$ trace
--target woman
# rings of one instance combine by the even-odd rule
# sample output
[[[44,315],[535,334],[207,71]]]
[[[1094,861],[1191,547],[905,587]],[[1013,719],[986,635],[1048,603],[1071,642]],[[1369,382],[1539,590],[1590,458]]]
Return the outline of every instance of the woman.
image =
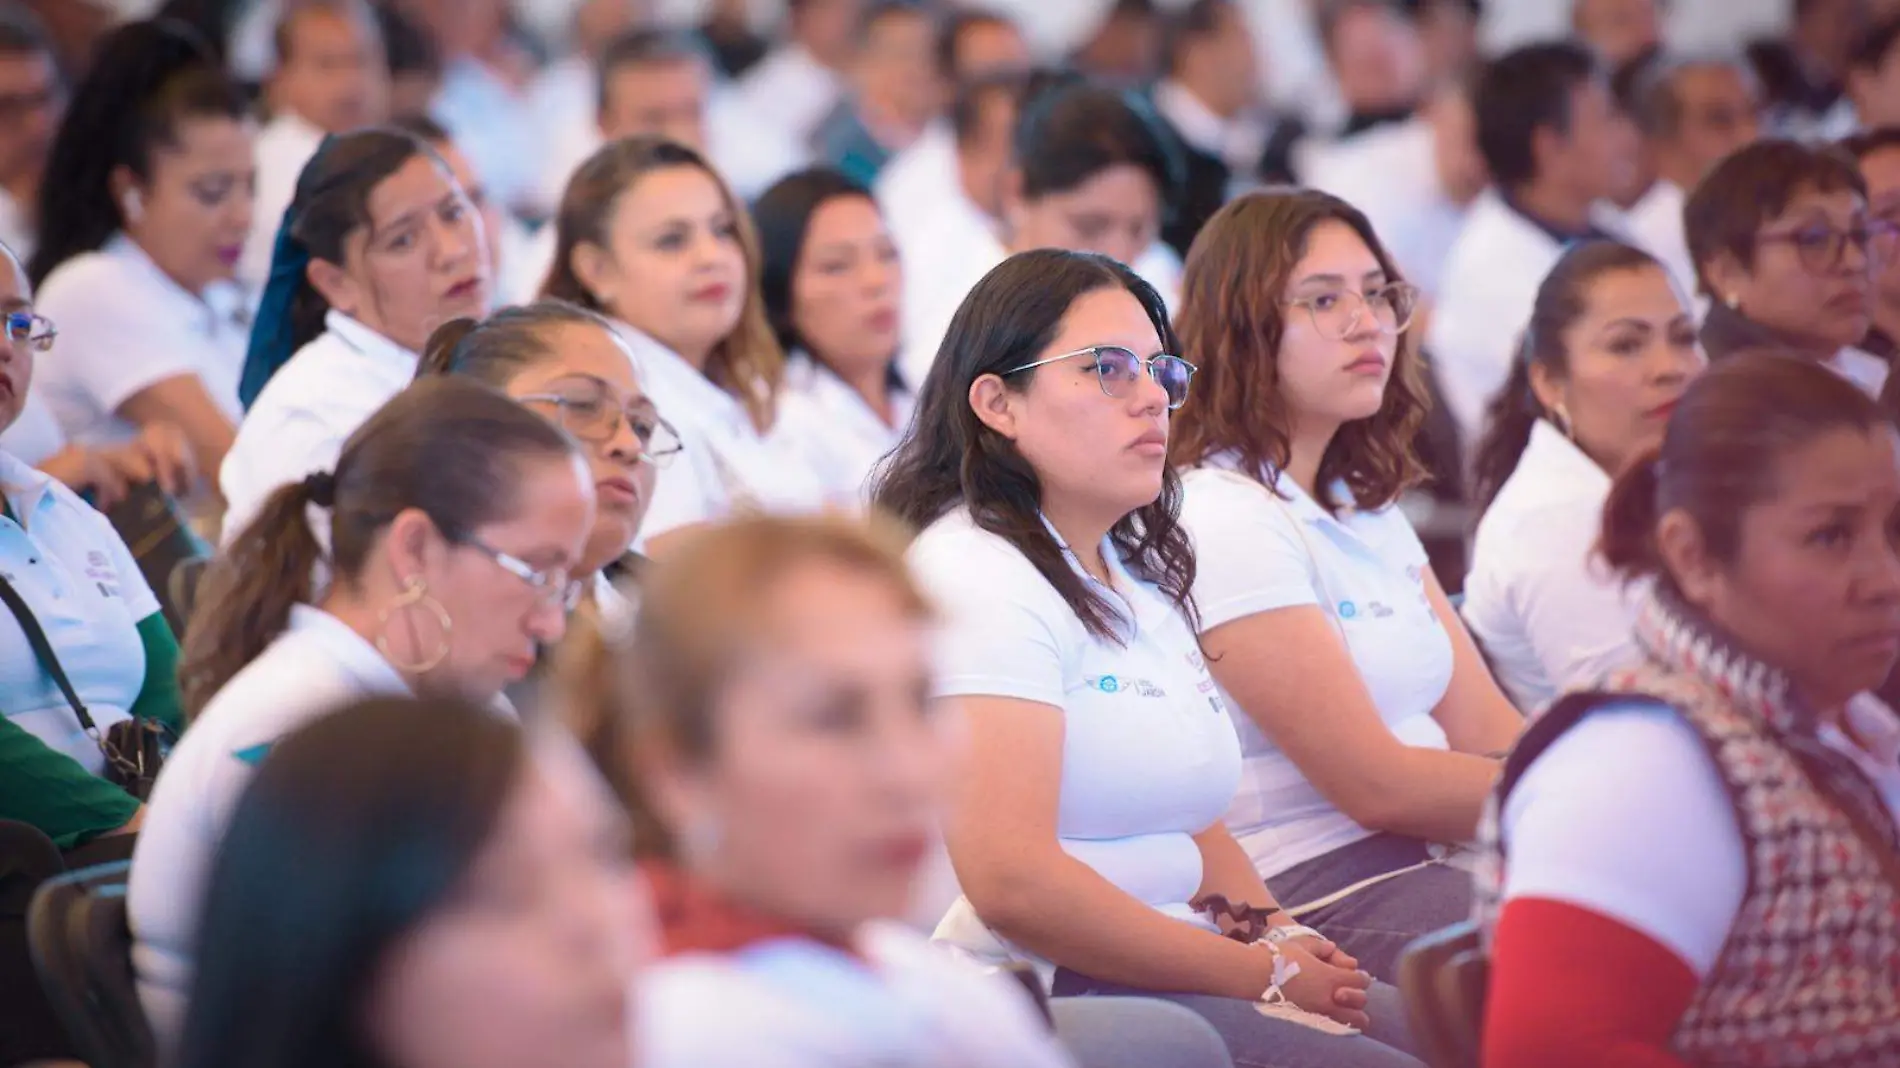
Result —
[[[706,530],[655,573],[634,630],[603,638],[567,664],[568,706],[583,718],[591,747],[633,812],[655,890],[668,960],[648,975],[644,989],[647,1068],[763,1063],[851,1068],[891,1065],[1023,1068],[1066,1064],[1020,989],[999,977],[986,977],[897,924],[916,889],[936,826],[948,746],[926,706],[928,611],[889,531],[834,519],[753,517]],[[1216,1041],[1213,1062],[1191,1058],[1213,1040],[1196,1018],[1165,1017],[1060,1013],[1057,1028],[1088,1051],[1112,1035],[1121,1047],[1114,1058],[1084,1065],[1226,1064]],[[734,662],[726,651],[741,644],[755,657]]]
[[[181,1068],[223,1068],[243,1064],[312,1068],[373,1064],[401,1068],[515,1068],[536,1062],[579,1068],[628,1068],[632,1037],[632,981],[645,949],[647,923],[625,848],[623,821],[570,739],[547,730],[529,733],[462,700],[383,697],[361,700],[290,733],[278,743],[234,805],[227,836],[206,882],[191,1008],[176,1063]]]
[[[1900,649],[1900,467],[1895,430],[1870,398],[1807,359],[1751,354],[1716,363],[1687,390],[1659,447],[1618,476],[1603,510],[1603,558],[1620,576],[1647,586],[1635,636],[1643,658],[1594,692],[1568,695],[1532,726],[1508,762],[1497,793],[1502,910],[1493,917],[1484,1040],[1486,1066],[1775,1064],[1796,1068],[1890,1063],[1900,1048],[1899,872],[1893,846],[1900,789],[1900,718],[1866,693],[1889,675]]]
[[[948,821],[948,846],[964,893],[938,930],[939,937],[982,960],[1031,962],[1056,996],[1125,994],[1173,1000],[1209,1020],[1240,1064],[1416,1065],[1415,1060],[1351,1029],[1368,1027],[1368,980],[1351,957],[1284,914],[1221,821],[1240,779],[1241,750],[1191,630],[1195,552],[1177,519],[1180,485],[1167,460],[1171,413],[1185,402],[1194,367],[1178,357],[1160,297],[1125,267],[1102,256],[1047,249],[1016,255],[985,277],[958,312],[920,397],[916,428],[879,472],[873,503],[921,532],[909,555],[912,566],[949,619],[934,692],[966,720],[970,748]],[[1370,1025],[1403,1044],[1405,1028],[1392,990],[1373,990]],[[1221,936],[1230,927],[1253,945]]]
[[[191,972],[196,900],[232,803],[257,762],[282,734],[341,701],[368,694],[448,693],[488,702],[533,667],[537,646],[557,642],[580,589],[570,578],[594,525],[593,482],[567,436],[533,412],[477,383],[447,377],[415,384],[377,412],[346,443],[334,468],[280,488],[207,571],[179,675],[193,729],[173,752],[151,798],[130,884],[129,910],[141,996],[163,1048],[176,1039]],[[330,551],[322,552],[305,514],[313,506],[329,514]],[[323,590],[313,588],[320,560],[331,576]]]
[[[594,313],[560,301],[550,300],[503,310],[479,323],[462,318],[444,325],[431,337],[422,364],[423,373],[465,375],[499,390],[548,417],[572,435],[585,448],[596,499],[595,527],[572,573],[599,605],[625,606],[602,572],[628,552],[652,498],[659,469],[670,464],[682,449],[677,435],[642,390],[631,357],[610,323]]]
[[[975,283],[1010,254],[1046,247],[1096,252],[1132,266],[1171,302],[1181,265],[1172,249],[1159,243],[1162,224],[1183,177],[1177,147],[1150,108],[1131,94],[1061,73],[1031,78],[1013,112],[1009,166],[1004,175],[998,232],[971,228],[958,212],[919,236],[918,245],[931,251],[909,274],[904,313],[906,377],[921,383],[935,359],[951,318]]]
[[[128,857],[142,816],[140,801],[108,776],[108,758],[27,634],[37,628],[101,736],[130,718],[159,724],[174,736],[184,727],[176,678],[177,643],[135,559],[109,522],[73,492],[80,487],[15,455],[8,433],[16,424],[32,390],[39,356],[50,351],[57,326],[35,313],[25,269],[0,245],[0,588],[0,786],[0,819],[24,823],[48,837],[72,868]],[[35,886],[52,872],[0,864],[0,988],[9,992],[10,1006],[0,1030],[0,1063],[73,1056],[72,1046],[43,995],[26,953],[25,916]]]
[[[1611,479],[1635,456],[1655,447],[1682,392],[1704,365],[1693,316],[1665,267],[1649,254],[1624,244],[1600,240],[1570,247],[1541,285],[1511,378],[1491,404],[1487,430],[1475,459],[1477,499],[1481,508],[1462,616],[1483,647],[1500,684],[1527,715],[1538,713],[1564,689],[1587,684],[1632,655],[1633,592],[1594,565],[1593,549]]]
[[[184,432],[200,472],[214,472],[228,450],[240,415],[236,387],[243,354],[247,299],[232,276],[252,223],[253,133],[244,98],[196,39],[171,22],[129,23],[106,38],[74,95],[52,148],[40,189],[40,243],[28,267],[45,315],[61,324],[60,359],[46,364],[40,385],[66,437],[82,444],[124,442],[152,423],[170,423]]]
[[[1316,924],[1378,977],[1391,981],[1400,952],[1413,937],[1469,915],[1471,882],[1465,873],[1435,862],[1435,844],[1471,840],[1501,751],[1509,747],[1522,721],[1493,680],[1430,569],[1424,549],[1395,502],[1422,474],[1412,446],[1426,406],[1411,328],[1417,290],[1403,281],[1363,215],[1341,200],[1318,192],[1250,193],[1218,211],[1196,239],[1184,275],[1181,344],[1201,361],[1205,391],[1179,417],[1169,459],[1186,469],[1181,517],[1200,560],[1194,587],[1203,650],[1241,736],[1246,766],[1227,823],[1256,868],[1302,921]]]
[[[589,159],[571,179],[557,217],[557,253],[542,295],[577,304],[611,317],[640,361],[649,394],[680,430],[687,458],[660,478],[641,536],[649,555],[663,555],[672,532],[747,508],[801,511],[821,506],[824,489],[808,463],[782,441],[773,440],[783,377],[783,356],[771,332],[758,291],[758,247],[743,208],[701,156],[682,145],[650,137],[612,142]]]
[[[309,474],[332,468],[345,438],[415,378],[418,358],[434,328],[456,317],[485,315],[489,298],[489,262],[477,211],[440,157],[420,140],[399,131],[375,128],[329,138],[304,169],[278,235],[271,277],[252,332],[241,391],[249,410],[219,477],[227,503],[227,539],[243,529],[270,493]]]
[[[1866,184],[1853,158],[1830,146],[1766,139],[1744,147],[1718,163],[1689,196],[1684,209],[1684,230],[1701,289],[1713,302],[1702,325],[1701,340],[1712,362],[1749,348],[1775,348],[1821,363],[1878,397],[1889,371],[1886,362],[1857,348],[1870,327],[1874,277],[1878,264],[1900,254],[1900,236],[1890,224],[1868,220]]]
[[[789,359],[781,411],[786,434],[809,458],[833,500],[852,506],[860,504],[873,465],[897,445],[910,419],[915,396],[897,369],[902,272],[895,243],[869,190],[829,168],[812,168],[783,178],[764,193],[752,209],[763,252],[762,295],[769,320]]]

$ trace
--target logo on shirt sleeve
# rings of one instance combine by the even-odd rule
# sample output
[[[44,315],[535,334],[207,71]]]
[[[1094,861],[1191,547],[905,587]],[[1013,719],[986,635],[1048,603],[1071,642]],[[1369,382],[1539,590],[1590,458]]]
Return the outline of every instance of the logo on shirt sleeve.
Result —
[[[1084,676],[1084,685],[1105,694],[1130,694],[1144,698],[1163,698],[1167,695],[1164,689],[1148,680],[1108,675],[1102,676]]]
[[[96,550],[88,552],[86,559],[85,574],[88,581],[95,585],[102,597],[116,599],[122,597],[119,573],[105,553]]]

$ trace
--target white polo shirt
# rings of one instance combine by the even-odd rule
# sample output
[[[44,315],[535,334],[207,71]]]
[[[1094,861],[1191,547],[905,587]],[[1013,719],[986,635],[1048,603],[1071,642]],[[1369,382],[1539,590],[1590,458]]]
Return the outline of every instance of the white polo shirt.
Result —
[[[831,370],[803,354],[795,354],[789,362],[780,405],[781,427],[775,428],[772,437],[790,442],[804,455],[823,484],[828,503],[855,509],[866,504],[865,485],[878,462],[899,444],[911,422],[916,396],[909,388],[892,388],[891,395],[895,425],[886,424],[864,399],[862,395]]]
[[[1503,899],[1538,898],[1583,907],[1625,925],[1676,953],[1698,977],[1709,974],[1727,940],[1747,889],[1747,860],[1734,806],[1701,737],[1673,710],[1652,701],[1634,699],[1597,709],[1552,744],[1520,779],[1501,813],[1500,832],[1507,850]],[[1900,719],[1875,697],[1864,693],[1849,703],[1846,714],[1865,750],[1832,725],[1820,729],[1822,742],[1851,759],[1878,789],[1889,811],[1900,820]]]
[[[332,310],[325,316],[326,331],[299,349],[263,388],[245,417],[219,472],[220,485],[227,504],[222,536],[227,544],[253,517],[272,491],[316,471],[333,471],[344,442],[368,418],[415,379],[418,357],[341,312]]]
[[[55,268],[38,290],[37,311],[57,325],[59,336],[54,350],[38,360],[36,384],[69,439],[88,444],[125,442],[136,436],[137,425],[115,414],[124,401],[162,380],[196,374],[211,398],[235,426],[243,415],[237,392],[249,336],[249,302],[237,283],[217,282],[200,295],[187,292],[161,270],[138,245],[122,234],[110,238],[100,250],[77,255]]]
[[[647,540],[681,527],[721,519],[745,510],[788,513],[816,512],[826,504],[825,487],[800,450],[774,433],[761,436],[738,399],[719,387],[686,360],[646,334],[626,324],[614,324],[634,355],[644,388],[662,416],[678,431],[685,450],[658,473],[657,487],[634,548],[641,551]]]
[[[283,216],[294,198],[296,185],[302,171],[321,145],[325,135],[321,129],[287,109],[276,115],[260,129],[253,146],[257,166],[254,225],[239,262],[238,276],[254,292],[261,292],[268,279],[273,253]]]
[[[1632,631],[1642,586],[1626,587],[1594,554],[1611,477],[1546,420],[1536,421],[1521,460],[1478,524],[1462,610],[1464,620],[1485,651],[1497,679],[1521,711],[1531,716],[1545,707],[1561,692],[1588,684],[1635,653]]]
[[[1453,672],[1452,645],[1428,598],[1425,581],[1429,566],[1425,550],[1402,513],[1394,506],[1367,512],[1344,506],[1336,516],[1325,511],[1289,477],[1278,480],[1286,501],[1260,482],[1233,469],[1230,458],[1185,471],[1181,521],[1194,540],[1198,565],[1194,594],[1204,632],[1249,616],[1297,606],[1320,606],[1343,641],[1384,724],[1401,743],[1414,748],[1448,749],[1448,739],[1432,713],[1447,691]],[[1333,806],[1230,696],[1224,694],[1238,731],[1246,760],[1240,790],[1227,817],[1227,824],[1266,878],[1372,834]],[[1351,500],[1342,482],[1332,493],[1336,500]]]
[[[1188,922],[1201,922],[1186,903],[1197,895],[1203,875],[1201,854],[1192,837],[1213,825],[1228,808],[1241,777],[1241,750],[1231,721],[1186,620],[1156,587],[1132,576],[1106,540],[1103,547],[1115,588],[1101,586],[1068,554],[1070,566],[1111,603],[1132,612],[1121,643],[1092,636],[1051,584],[1007,540],[977,527],[965,509],[957,509],[926,528],[908,552],[912,569],[944,615],[945,627],[937,652],[937,696],[1003,696],[1060,708],[1065,727],[1056,824],[1060,847],[1131,897]],[[937,937],[980,959],[1036,959],[1026,951],[1005,944],[987,930],[966,899],[959,899],[939,928]]]
[[[1630,235],[1665,266],[1685,297],[1693,298],[1697,292],[1697,281],[1694,263],[1686,242],[1683,214],[1687,195],[1680,186],[1666,179],[1658,179],[1626,214]]]
[[[409,693],[408,685],[375,647],[334,617],[312,606],[294,605],[287,629],[255,660],[237,673],[209,702],[169,756],[145,808],[128,891],[129,922],[134,936],[133,959],[140,996],[162,1052],[170,1053],[181,1034],[191,978],[198,915],[215,853],[236,803],[271,744],[297,728],[357,698]]]
[[[147,657],[136,626],[160,608],[129,550],[109,522],[66,487],[6,452],[0,452],[0,485],[13,518],[0,516],[0,571],[30,609],[100,731],[127,718],[144,684]],[[84,731],[73,709],[38,661],[13,613],[0,607],[0,712],[44,743],[99,775],[105,764],[97,744]]]

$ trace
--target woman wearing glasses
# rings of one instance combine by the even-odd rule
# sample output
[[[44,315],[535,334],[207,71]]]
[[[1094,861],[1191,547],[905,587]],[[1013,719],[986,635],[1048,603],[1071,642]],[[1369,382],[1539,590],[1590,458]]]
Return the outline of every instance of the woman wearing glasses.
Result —
[[[678,436],[642,390],[630,354],[605,318],[561,301],[548,300],[504,310],[479,323],[464,319],[445,324],[432,335],[422,362],[422,374],[463,374],[497,389],[555,421],[583,445],[597,497],[595,527],[573,572],[601,607],[624,605],[602,572],[628,553],[652,498],[659,468],[669,465],[682,449]]]
[[[682,434],[686,455],[660,477],[641,535],[641,548],[660,557],[673,532],[746,510],[793,512],[816,510],[825,503],[824,485],[793,441],[787,441],[779,419],[784,357],[767,320],[759,289],[759,252],[749,219],[724,182],[696,151],[665,139],[642,137],[613,142],[597,152],[572,176],[556,219],[558,249],[542,295],[584,306],[610,317],[640,362],[646,388]]]
[[[1373,990],[1351,957],[1284,916],[1221,821],[1241,777],[1241,749],[1191,628],[1194,549],[1177,520],[1181,486],[1167,461],[1172,413],[1185,402],[1194,367],[1172,354],[1174,337],[1158,294],[1125,267],[1102,256],[1045,249],[1015,255],[988,273],[959,308],[920,396],[916,427],[875,478],[874,504],[921,531],[909,554],[914,570],[947,618],[934,692],[964,718],[969,746],[947,824],[947,842],[964,893],[941,924],[937,937],[986,962],[1030,962],[1055,996],[1130,994],[1174,1000],[1210,1021],[1240,1064],[1257,1065],[1416,1065],[1409,1056],[1341,1025],[1372,1026],[1401,1037],[1405,1026],[1390,987]]]
[[[254,325],[240,392],[248,410],[219,476],[226,503],[225,538],[234,537],[277,488],[334,465],[343,442],[362,422],[414,379],[419,355],[435,327],[458,317],[479,317],[489,310],[489,260],[477,211],[438,154],[416,137],[394,129],[369,129],[330,138],[305,167],[278,233],[272,273]]]
[[[1837,148],[1780,140],[1758,141],[1725,158],[1691,193],[1684,210],[1685,235],[1697,270],[1699,288],[1714,301],[1702,326],[1701,341],[1712,362],[1755,347],[1801,355],[1825,365],[1877,398],[1888,375],[1887,362],[1857,348],[1871,327],[1874,278],[1880,262],[1900,254],[1900,242],[1891,223],[1868,218],[1867,187],[1854,159]]]
[[[1471,885],[1467,874],[1435,863],[1433,844],[1470,841],[1501,751],[1509,747],[1522,721],[1495,683],[1428,566],[1427,555],[1395,501],[1424,475],[1411,447],[1426,405],[1411,327],[1416,300],[1360,211],[1326,193],[1253,193],[1223,207],[1200,233],[1186,263],[1181,339],[1203,368],[1201,393],[1178,420],[1169,455],[1185,469],[1182,523],[1194,538],[1199,566],[1193,589],[1207,661],[1241,735],[1246,767],[1227,824],[1279,897],[1388,981],[1407,941],[1469,914]]]
[[[1670,415],[1690,382],[1704,367],[1693,314],[1666,268],[1648,253],[1620,243],[1599,240],[1570,247],[1537,292],[1524,339],[1505,388],[1493,399],[1475,463],[1477,498],[1481,510],[1462,612],[1502,685],[1520,709],[1534,716],[1565,689],[1586,687],[1633,654],[1632,632],[1638,593],[1597,565],[1592,555],[1612,479],[1635,457],[1659,444]]]
[[[454,376],[418,381],[370,417],[344,444],[334,468],[279,488],[210,567],[186,641],[179,680],[194,727],[173,752],[150,800],[131,879],[129,905],[140,994],[163,1048],[175,1037],[190,979],[192,945],[203,878],[236,796],[272,743],[285,732],[344,701],[373,694],[448,693],[506,708],[498,694],[533,668],[538,647],[558,641],[582,589],[573,577],[594,527],[594,483],[568,437],[536,413],[481,384]],[[322,552],[305,513],[313,507],[328,515],[329,553]],[[331,577],[320,591],[312,578],[321,561]]]

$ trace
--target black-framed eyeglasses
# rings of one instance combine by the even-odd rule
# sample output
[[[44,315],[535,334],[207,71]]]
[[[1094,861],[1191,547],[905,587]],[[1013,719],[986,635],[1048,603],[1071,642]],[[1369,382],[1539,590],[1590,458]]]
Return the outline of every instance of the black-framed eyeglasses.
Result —
[[[5,315],[4,322],[8,338],[15,344],[25,344],[35,351],[43,353],[50,351],[54,344],[58,331],[53,322],[41,316],[26,312],[13,312]]]
[[[1145,374],[1163,388],[1169,410],[1178,409],[1185,403],[1196,367],[1184,359],[1170,354],[1158,354],[1144,358],[1120,346],[1093,346],[1026,363],[1001,373],[1006,376],[1079,356],[1087,356],[1093,359],[1092,365],[1103,393],[1112,398],[1125,398]]]
[[[1864,224],[1846,229],[1817,225],[1789,231],[1758,234],[1757,243],[1786,244],[1793,248],[1803,269],[1816,275],[1840,270],[1850,243],[1872,267],[1893,263],[1900,254],[1900,221],[1877,217],[1867,220]]]
[[[1316,331],[1327,340],[1342,340],[1353,335],[1368,315],[1378,331],[1390,335],[1399,333],[1408,327],[1414,319],[1419,303],[1419,289],[1409,283],[1394,282],[1362,293],[1347,289],[1324,292],[1287,301],[1288,306],[1304,308],[1309,315]]]
[[[555,389],[518,398],[521,403],[554,408],[556,422],[577,439],[593,444],[609,441],[618,434],[623,424],[631,427],[641,449],[640,458],[656,467],[666,467],[684,448],[677,431],[647,405],[626,403],[604,382],[590,376],[576,376]]]
[[[513,555],[495,548],[472,536],[464,536],[455,540],[456,544],[478,551],[532,588],[543,603],[558,604],[567,612],[571,612],[579,605],[584,589],[584,583],[570,575],[569,571],[563,567],[540,569]]]

